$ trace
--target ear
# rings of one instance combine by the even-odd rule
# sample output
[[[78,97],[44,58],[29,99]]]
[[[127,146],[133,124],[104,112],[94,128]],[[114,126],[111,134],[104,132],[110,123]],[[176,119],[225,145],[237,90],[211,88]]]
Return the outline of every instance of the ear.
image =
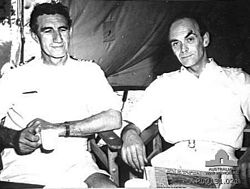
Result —
[[[203,36],[203,46],[206,47],[209,45],[210,41],[210,36],[208,32],[206,32]]]
[[[36,34],[33,32],[31,32],[31,35],[34,40],[38,43],[39,43],[39,39],[37,35],[38,34]]]

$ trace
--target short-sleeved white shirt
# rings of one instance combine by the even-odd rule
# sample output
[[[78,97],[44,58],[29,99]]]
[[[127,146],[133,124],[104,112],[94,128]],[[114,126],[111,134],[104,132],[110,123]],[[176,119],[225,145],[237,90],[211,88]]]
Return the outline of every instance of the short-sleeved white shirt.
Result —
[[[210,61],[206,66],[199,78],[196,77],[183,67],[179,70],[170,73],[166,73],[157,78],[146,90],[143,98],[130,113],[127,120],[133,123],[142,130],[149,126],[155,120],[162,116],[162,123],[159,127],[160,132],[166,141],[173,143],[185,140],[199,140],[212,141],[230,146],[234,148],[239,148],[242,144],[243,132],[246,122],[245,118],[250,119],[250,76],[240,69],[232,68],[225,68],[218,66],[211,58]]]
[[[69,58],[64,66],[53,66],[43,64],[41,59],[35,60],[19,68],[12,70],[3,76],[0,81],[0,113],[1,117],[6,116],[5,126],[11,128],[18,130],[25,128],[28,123],[35,118],[40,118],[53,123],[57,123],[74,120],[80,120],[105,110],[112,109],[119,110],[120,106],[116,95],[107,81],[103,72],[98,65],[91,61],[80,61]],[[58,147],[51,153],[42,153],[39,148],[34,152],[28,155],[18,156],[13,149],[5,149],[2,154],[3,165],[3,169],[0,174],[1,180],[5,180],[17,182],[25,182],[60,187],[59,182],[65,188],[69,182],[70,187],[78,186],[78,182],[82,182],[91,174],[99,171],[87,149],[87,138],[68,138],[60,137]]]

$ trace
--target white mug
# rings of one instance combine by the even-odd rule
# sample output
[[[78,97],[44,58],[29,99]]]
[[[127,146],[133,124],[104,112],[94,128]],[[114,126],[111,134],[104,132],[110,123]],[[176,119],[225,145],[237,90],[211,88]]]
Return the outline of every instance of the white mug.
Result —
[[[54,129],[44,129],[46,130],[41,130],[41,141],[43,149],[48,150],[54,150],[57,144],[58,140],[58,131]]]
[[[125,188],[150,188],[150,182],[147,180],[139,178],[133,178],[125,182]]]

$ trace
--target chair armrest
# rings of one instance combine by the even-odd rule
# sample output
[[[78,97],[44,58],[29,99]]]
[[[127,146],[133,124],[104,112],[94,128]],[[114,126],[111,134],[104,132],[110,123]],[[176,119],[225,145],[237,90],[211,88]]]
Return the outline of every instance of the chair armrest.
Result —
[[[244,132],[246,133],[250,133],[250,122],[247,122],[245,129],[244,127]]]
[[[156,137],[159,133],[158,127],[158,123],[157,121],[155,122],[150,126],[143,131],[140,135],[142,139],[142,140],[144,143],[146,145]]]
[[[89,151],[92,152],[96,160],[99,160],[99,165],[104,166],[104,169],[108,171],[111,176],[116,184],[119,186],[119,170],[117,162],[116,164],[116,159],[119,153],[122,146],[122,140],[112,131],[106,131],[104,132],[98,133],[98,137],[89,139]],[[102,148],[97,144],[98,142],[97,138],[102,139],[105,143],[104,148]]]
[[[116,135],[113,131],[107,131],[99,133],[98,134],[102,140],[106,143],[109,148],[109,149],[114,150],[120,150],[122,146],[122,142],[121,138]]]
[[[243,144],[241,145],[243,145],[241,149],[239,150],[242,151],[246,151],[249,146],[250,148],[250,122],[247,122],[247,124],[245,128],[244,127],[243,138]]]

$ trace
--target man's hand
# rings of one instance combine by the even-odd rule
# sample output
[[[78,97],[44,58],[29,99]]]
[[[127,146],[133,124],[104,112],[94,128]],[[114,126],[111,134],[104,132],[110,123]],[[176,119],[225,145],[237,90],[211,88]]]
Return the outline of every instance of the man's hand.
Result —
[[[40,134],[41,129],[48,129],[53,128],[53,124],[39,118],[37,118],[28,123],[28,124],[26,128],[20,131],[18,131],[17,140],[15,147],[15,151],[16,150],[18,154],[23,155],[29,154],[36,150],[36,149],[40,147],[41,143]]]
[[[144,162],[148,162],[146,157],[145,146],[143,142],[140,137],[135,130],[134,130],[131,129],[126,131],[123,136],[123,144],[121,154],[122,152],[122,158],[124,161],[126,163],[131,166],[137,171],[141,172],[144,168]]]
[[[250,186],[250,148],[247,149],[247,150],[242,156],[239,160],[238,163],[239,175],[241,183],[245,188],[249,188]]]
[[[40,147],[40,138],[37,134],[37,126],[35,125],[31,125],[20,131],[18,131],[17,139],[15,147],[16,152],[21,155],[29,154],[36,150],[36,149]]]
[[[28,123],[27,127],[34,127],[36,128],[36,132],[38,133],[43,129],[50,129],[55,128],[55,124],[53,124],[42,119],[38,118],[37,118],[33,120],[29,123]]]

